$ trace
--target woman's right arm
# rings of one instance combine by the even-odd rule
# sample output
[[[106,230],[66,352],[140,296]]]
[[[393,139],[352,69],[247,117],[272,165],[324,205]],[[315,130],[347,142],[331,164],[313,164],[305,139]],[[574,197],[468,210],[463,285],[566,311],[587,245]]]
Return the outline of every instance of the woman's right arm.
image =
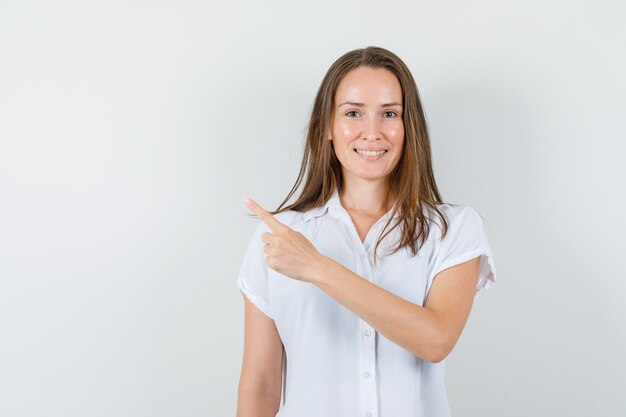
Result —
[[[282,379],[282,368],[283,346],[274,321],[257,308],[246,296],[242,294],[245,304],[244,345],[243,360],[238,390],[237,411],[236,417],[275,417],[279,409],[281,397]]]

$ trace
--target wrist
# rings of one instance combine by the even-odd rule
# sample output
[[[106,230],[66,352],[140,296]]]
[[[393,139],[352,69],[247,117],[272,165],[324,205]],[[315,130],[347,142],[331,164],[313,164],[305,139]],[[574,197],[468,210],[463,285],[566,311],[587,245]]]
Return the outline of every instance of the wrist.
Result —
[[[308,281],[313,284],[317,285],[321,283],[328,274],[328,271],[334,261],[328,257],[320,254],[318,259],[312,266],[310,270],[309,277]]]

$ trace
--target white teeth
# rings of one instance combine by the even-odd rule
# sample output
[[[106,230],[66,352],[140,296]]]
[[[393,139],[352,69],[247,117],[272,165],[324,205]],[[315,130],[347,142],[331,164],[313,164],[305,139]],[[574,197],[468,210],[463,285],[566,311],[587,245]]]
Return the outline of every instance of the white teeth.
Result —
[[[368,151],[357,149],[356,148],[357,153],[358,153],[365,156],[375,156],[380,155],[386,152],[385,150],[379,151]]]

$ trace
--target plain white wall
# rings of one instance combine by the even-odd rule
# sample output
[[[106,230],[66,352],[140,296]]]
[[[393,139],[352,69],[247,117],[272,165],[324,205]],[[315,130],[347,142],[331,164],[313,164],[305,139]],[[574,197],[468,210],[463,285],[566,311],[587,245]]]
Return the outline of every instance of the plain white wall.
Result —
[[[483,215],[499,273],[496,287],[477,301],[461,339],[447,360],[446,381],[453,416],[624,416],[626,326],[624,251],[626,192],[624,101],[626,86],[624,7],[619,1],[481,1],[425,2],[264,2],[118,1],[0,2],[0,415],[8,417],[43,416],[234,416],[243,344],[243,299],[234,283],[245,248],[257,221],[249,219],[241,197],[249,194],[268,209],[276,209],[296,179],[307,118],[317,87],[330,64],[348,50],[373,45],[389,48],[406,61],[418,84],[430,127],[437,181],[446,200],[475,207]]]

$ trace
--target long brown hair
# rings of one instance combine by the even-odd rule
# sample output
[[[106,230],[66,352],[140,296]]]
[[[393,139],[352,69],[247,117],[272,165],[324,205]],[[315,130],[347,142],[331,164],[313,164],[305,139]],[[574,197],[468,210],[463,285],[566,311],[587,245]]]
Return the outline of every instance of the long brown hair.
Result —
[[[443,203],[435,181],[432,167],[430,142],[427,124],[414,78],[406,65],[398,56],[386,49],[374,46],[348,51],[333,63],[324,77],[316,94],[309,123],[299,175],[286,198],[272,214],[290,210],[301,212],[324,205],[332,195],[336,187],[341,192],[343,185],[343,176],[340,162],[336,156],[330,140],[326,140],[334,114],[334,97],[339,84],[348,72],[360,66],[386,69],[392,72],[400,82],[403,99],[404,140],[402,153],[397,165],[387,178],[387,194],[384,204],[385,208],[392,194],[398,202],[383,229],[385,231],[398,212],[398,221],[378,239],[374,251],[374,262],[376,262],[376,250],[380,242],[394,229],[402,224],[402,236],[392,254],[404,247],[409,247],[414,257],[430,234],[430,225],[424,213],[426,206],[439,215],[443,222],[443,237],[447,233],[448,223],[436,205]],[[304,185],[299,197],[293,204],[285,205],[303,181]]]

